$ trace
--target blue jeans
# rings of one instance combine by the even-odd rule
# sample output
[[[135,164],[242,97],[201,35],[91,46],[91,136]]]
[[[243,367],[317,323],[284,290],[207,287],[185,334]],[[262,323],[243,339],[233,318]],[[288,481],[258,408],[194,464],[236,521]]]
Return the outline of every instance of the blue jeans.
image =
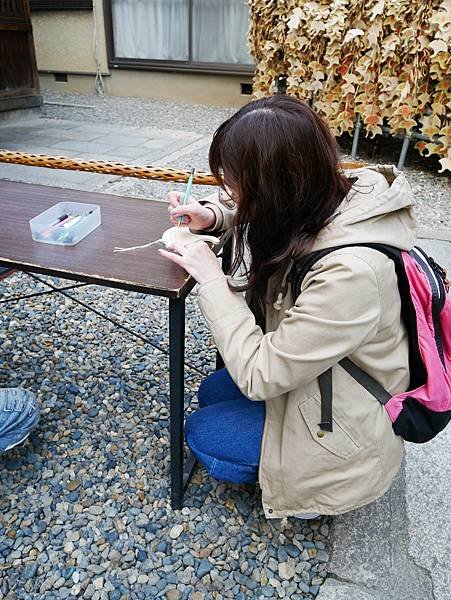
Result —
[[[20,388],[4,388],[0,390],[0,453],[8,450],[24,441],[31,431],[36,425],[39,419],[39,408],[36,402],[34,393]]]
[[[199,409],[186,419],[185,430],[186,441],[195,456],[214,478],[233,483],[253,483],[257,481],[262,437],[265,418],[265,401],[252,401],[243,395],[230,376],[226,369],[222,369],[205,378],[198,391]]]

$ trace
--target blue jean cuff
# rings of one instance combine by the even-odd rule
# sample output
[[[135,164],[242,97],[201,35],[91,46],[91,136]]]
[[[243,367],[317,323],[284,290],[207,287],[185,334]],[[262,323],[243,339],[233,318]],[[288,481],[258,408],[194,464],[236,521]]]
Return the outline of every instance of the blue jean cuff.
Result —
[[[258,476],[258,465],[251,465],[227,461],[214,457],[208,455],[199,450],[187,439],[187,443],[196,458],[205,468],[209,474],[216,479],[236,484],[245,483],[256,483]]]

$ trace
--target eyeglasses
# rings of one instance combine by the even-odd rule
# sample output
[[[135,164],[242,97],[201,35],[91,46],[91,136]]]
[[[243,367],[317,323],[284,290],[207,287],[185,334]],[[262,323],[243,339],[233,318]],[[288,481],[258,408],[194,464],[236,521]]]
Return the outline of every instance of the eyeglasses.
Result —
[[[224,188],[218,187],[218,202],[228,209],[232,209],[236,207],[236,200],[233,193],[228,186],[224,185]]]

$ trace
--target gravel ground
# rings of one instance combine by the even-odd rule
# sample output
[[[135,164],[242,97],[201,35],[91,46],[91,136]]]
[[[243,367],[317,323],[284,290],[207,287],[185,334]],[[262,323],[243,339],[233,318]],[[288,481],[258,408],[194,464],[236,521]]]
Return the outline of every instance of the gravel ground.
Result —
[[[99,96],[94,94],[61,93],[43,90],[44,103],[42,113],[44,117],[51,118],[99,122],[111,124],[165,128],[187,131],[194,130],[208,134],[213,132],[223,121],[236,112],[235,108],[224,108],[156,100],[149,101],[145,99],[110,96]],[[78,105],[82,105],[89,108],[72,107],[55,104],[46,104],[46,102]]]
[[[152,599],[156,598],[204,600],[215,599],[314,598],[326,574],[330,519],[266,521],[262,512],[258,488],[221,484],[199,469],[190,483],[183,511],[172,511],[169,505],[167,315],[165,299],[91,286],[68,292],[149,338],[146,345],[82,308],[75,301],[56,294],[36,297],[5,305],[0,313],[0,386],[23,386],[36,392],[43,408],[41,421],[31,440],[0,458],[0,599],[43,600],[83,598],[98,600]],[[158,122],[158,126],[210,134],[234,110],[131,99],[55,93],[44,93],[48,101],[92,105],[89,109],[44,104],[44,117],[138,125]],[[415,157],[407,170],[417,198],[419,222],[429,227],[445,228],[449,222],[448,181]],[[187,413],[197,406],[195,393],[203,375],[214,369],[214,347],[192,294],[187,301]],[[107,192],[148,197],[164,197],[168,185],[124,178],[108,185]],[[23,274],[15,274],[0,283],[1,299],[44,290],[46,286]],[[207,144],[175,157],[166,164],[207,169]],[[371,159],[362,143],[362,158],[384,163],[392,148]],[[42,277],[60,287],[68,282]],[[344,138],[342,150],[349,152]]]
[[[0,458],[1,497],[0,502],[0,598],[46,599],[83,597],[96,599],[205,598],[314,598],[326,573],[329,519],[267,522],[263,515],[258,490],[215,482],[199,469],[189,487],[183,511],[171,511],[168,495],[168,413],[167,314],[164,299],[90,286],[69,293],[146,335],[153,345],[145,345],[71,301],[58,295],[35,297],[15,304],[1,314],[1,385],[23,386],[36,392],[43,408],[42,420],[32,440]],[[205,373],[213,369],[214,350],[195,302],[191,297],[187,304],[187,363]],[[42,284],[18,273],[4,281],[1,288],[4,298],[45,289]],[[197,405],[194,392],[202,377],[194,368],[187,367],[187,412]],[[66,282],[52,279],[59,286]]]

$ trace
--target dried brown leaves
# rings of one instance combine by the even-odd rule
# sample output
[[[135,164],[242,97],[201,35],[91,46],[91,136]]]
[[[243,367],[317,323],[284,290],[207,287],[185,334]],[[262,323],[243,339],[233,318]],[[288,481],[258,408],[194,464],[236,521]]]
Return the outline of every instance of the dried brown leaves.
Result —
[[[316,109],[327,121],[336,135],[353,131],[357,113],[369,136],[381,133],[383,122],[389,123],[392,134],[419,131],[429,138],[429,142],[420,141],[415,145],[421,153],[440,155],[441,171],[451,170],[451,60],[450,56],[451,24],[451,0],[312,0],[281,0],[275,1],[249,0],[251,19],[249,42],[257,63],[253,89],[258,97],[274,91],[274,79],[279,74],[287,74],[287,92],[305,100],[312,100]]]

